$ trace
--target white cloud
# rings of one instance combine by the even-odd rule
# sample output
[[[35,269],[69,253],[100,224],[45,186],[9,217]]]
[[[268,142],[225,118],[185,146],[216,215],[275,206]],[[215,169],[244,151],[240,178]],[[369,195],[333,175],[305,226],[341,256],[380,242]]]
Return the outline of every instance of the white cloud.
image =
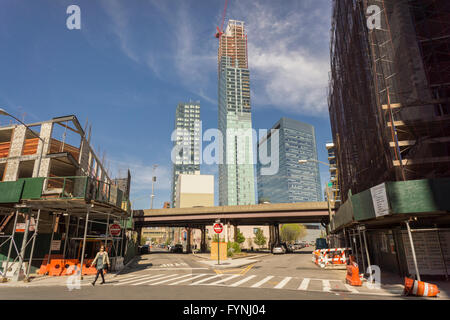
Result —
[[[131,189],[132,193],[138,193],[142,191],[149,190],[151,191],[151,188],[153,173],[153,165],[145,165],[142,161],[134,159],[117,160],[113,159],[109,160],[112,164],[112,176],[124,175],[130,168],[132,182]],[[171,186],[171,170],[168,166],[158,165],[154,172],[154,174],[157,178],[157,181],[154,186],[159,190],[170,190]]]
[[[249,39],[249,67],[251,72],[252,86],[252,105],[258,107],[272,107],[285,111],[294,113],[321,116],[327,116],[326,90],[328,82],[329,60],[328,50],[329,28],[329,18],[328,1],[315,1],[289,6],[289,11],[274,7],[273,2],[238,2],[228,16],[234,19],[244,19]],[[252,12],[245,17],[241,12]]]

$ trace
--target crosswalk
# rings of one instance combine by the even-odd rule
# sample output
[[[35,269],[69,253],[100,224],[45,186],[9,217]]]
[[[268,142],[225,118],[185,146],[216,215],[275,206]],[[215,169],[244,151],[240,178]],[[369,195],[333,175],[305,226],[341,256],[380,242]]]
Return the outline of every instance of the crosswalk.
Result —
[[[167,285],[174,286],[178,285],[183,286],[216,286],[236,288],[237,287],[248,288],[297,290],[298,291],[317,291],[331,293],[391,295],[398,295],[400,292],[392,292],[385,290],[371,290],[365,287],[354,287],[350,286],[341,280],[327,279],[301,278],[288,276],[264,275],[219,274],[205,273],[184,273],[176,270],[176,273],[164,273],[164,272],[153,274],[133,274],[114,277],[107,279],[106,286],[150,286]]]

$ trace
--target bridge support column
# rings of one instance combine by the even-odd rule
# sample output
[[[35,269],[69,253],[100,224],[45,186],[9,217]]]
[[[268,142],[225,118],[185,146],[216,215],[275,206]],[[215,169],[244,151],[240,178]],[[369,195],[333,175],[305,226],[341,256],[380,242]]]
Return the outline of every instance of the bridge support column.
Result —
[[[190,253],[192,252],[191,247],[191,235],[192,229],[189,227],[187,227],[186,230],[186,253]]]
[[[202,253],[206,253],[207,249],[206,236],[206,226],[202,226],[201,229],[201,242],[200,249]]]

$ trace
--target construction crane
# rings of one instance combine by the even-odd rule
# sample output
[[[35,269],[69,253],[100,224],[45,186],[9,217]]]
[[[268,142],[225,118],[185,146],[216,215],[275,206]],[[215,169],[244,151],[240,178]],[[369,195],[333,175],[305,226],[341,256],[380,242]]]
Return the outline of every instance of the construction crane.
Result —
[[[225,4],[223,14],[222,16],[222,20],[220,28],[218,27],[216,27],[217,31],[215,35],[216,38],[220,39],[220,38],[223,33],[223,29],[224,23],[226,12],[228,0],[225,0]]]

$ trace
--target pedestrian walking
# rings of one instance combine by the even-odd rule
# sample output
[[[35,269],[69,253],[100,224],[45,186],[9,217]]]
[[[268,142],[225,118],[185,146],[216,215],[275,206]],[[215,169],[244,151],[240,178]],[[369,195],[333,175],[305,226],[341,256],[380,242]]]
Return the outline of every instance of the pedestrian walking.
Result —
[[[92,283],[91,283],[94,287],[99,275],[101,275],[102,279],[101,285],[105,283],[104,277],[103,270],[109,267],[110,263],[109,259],[108,254],[104,249],[104,248],[103,244],[100,248],[100,250],[96,255],[96,256],[91,264],[91,268],[94,264],[96,267],[97,271],[95,279]]]

